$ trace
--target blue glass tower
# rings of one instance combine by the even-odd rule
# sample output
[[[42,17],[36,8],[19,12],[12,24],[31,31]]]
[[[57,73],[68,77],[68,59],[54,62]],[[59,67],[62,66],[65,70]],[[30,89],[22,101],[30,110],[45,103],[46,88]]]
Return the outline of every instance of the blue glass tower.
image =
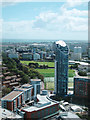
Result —
[[[54,48],[56,56],[55,59],[55,93],[60,96],[64,96],[67,95],[68,83],[68,55],[69,51],[68,47],[64,41],[58,41],[54,43]]]

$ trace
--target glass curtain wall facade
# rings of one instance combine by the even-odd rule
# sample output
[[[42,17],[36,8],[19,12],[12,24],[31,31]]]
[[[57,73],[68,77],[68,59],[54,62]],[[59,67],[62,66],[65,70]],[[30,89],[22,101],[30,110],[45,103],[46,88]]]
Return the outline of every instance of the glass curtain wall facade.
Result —
[[[64,41],[58,41],[54,43],[54,48],[56,56],[55,57],[55,93],[58,95],[63,96],[67,95],[68,83],[68,55],[69,51],[68,47]]]

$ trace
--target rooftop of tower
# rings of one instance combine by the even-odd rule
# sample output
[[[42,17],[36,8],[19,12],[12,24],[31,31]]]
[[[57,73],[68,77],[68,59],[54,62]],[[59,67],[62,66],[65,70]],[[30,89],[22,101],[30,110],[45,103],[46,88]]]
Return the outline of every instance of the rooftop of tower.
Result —
[[[66,43],[64,41],[60,40],[55,43],[58,44],[63,47],[67,46],[66,45]]]

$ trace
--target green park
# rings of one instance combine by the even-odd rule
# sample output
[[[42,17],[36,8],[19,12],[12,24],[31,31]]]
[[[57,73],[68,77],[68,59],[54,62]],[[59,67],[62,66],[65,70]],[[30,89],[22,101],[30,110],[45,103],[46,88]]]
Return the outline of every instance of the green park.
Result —
[[[25,65],[29,65],[29,63],[38,63],[40,65],[48,65],[48,68],[46,69],[39,69],[41,68],[34,69],[44,76],[44,83],[45,89],[52,90],[54,90],[54,73],[55,71],[54,66],[54,62],[43,62],[29,61],[20,61],[21,63]],[[75,71],[73,69],[69,69],[68,72],[68,78],[69,76],[68,85],[69,87],[73,87],[73,83],[72,79],[75,75]],[[51,68],[50,69],[50,67],[51,67]],[[53,80],[52,81],[52,79],[53,79]]]
[[[29,61],[21,61],[22,64],[29,65],[29,63],[38,63],[40,65],[48,65],[48,67],[52,67],[53,68],[43,69],[36,69],[37,71],[41,73],[44,77],[54,77],[54,70],[55,72],[54,67],[54,62],[43,62]],[[71,69],[69,69],[68,72],[68,76],[70,77],[74,77],[75,75],[75,71]]]

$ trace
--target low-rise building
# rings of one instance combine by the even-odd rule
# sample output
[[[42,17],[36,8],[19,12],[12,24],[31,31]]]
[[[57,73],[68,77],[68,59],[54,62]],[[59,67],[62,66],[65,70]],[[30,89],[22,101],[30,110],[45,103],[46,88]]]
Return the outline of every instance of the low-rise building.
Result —
[[[12,111],[16,111],[16,108],[20,107],[23,103],[23,98],[24,100],[23,96],[23,92],[21,91],[13,91],[11,92],[7,95],[5,97],[1,98],[1,104],[2,108],[8,109],[8,110]]]
[[[26,113],[26,119],[31,119],[29,120],[34,119],[44,119],[48,118],[57,114],[59,114],[59,102],[57,102],[48,98],[47,96],[43,95],[37,95],[38,102],[36,104],[35,102],[33,106],[29,106],[27,107],[21,108],[21,112],[22,111]]]
[[[10,58],[19,58],[19,57],[18,53],[12,53],[14,52],[8,54],[9,59]]]
[[[33,56],[33,60],[39,60],[40,59],[40,55],[38,53],[34,53]]]
[[[17,87],[11,92],[7,95],[2,98],[1,99],[1,105],[3,109],[7,109],[13,112],[15,112],[22,116],[23,118],[28,119],[46,119],[53,116],[57,114],[59,114],[59,102],[58,102],[54,100],[50,99],[47,93],[48,92],[45,92],[44,90],[40,96],[40,89],[41,91],[40,86],[41,80],[39,79],[31,79],[30,82],[30,84],[25,84],[19,87]],[[43,93],[44,92],[44,95]]]
[[[32,60],[32,54],[30,53],[23,53],[22,56],[23,59],[26,60]]]

